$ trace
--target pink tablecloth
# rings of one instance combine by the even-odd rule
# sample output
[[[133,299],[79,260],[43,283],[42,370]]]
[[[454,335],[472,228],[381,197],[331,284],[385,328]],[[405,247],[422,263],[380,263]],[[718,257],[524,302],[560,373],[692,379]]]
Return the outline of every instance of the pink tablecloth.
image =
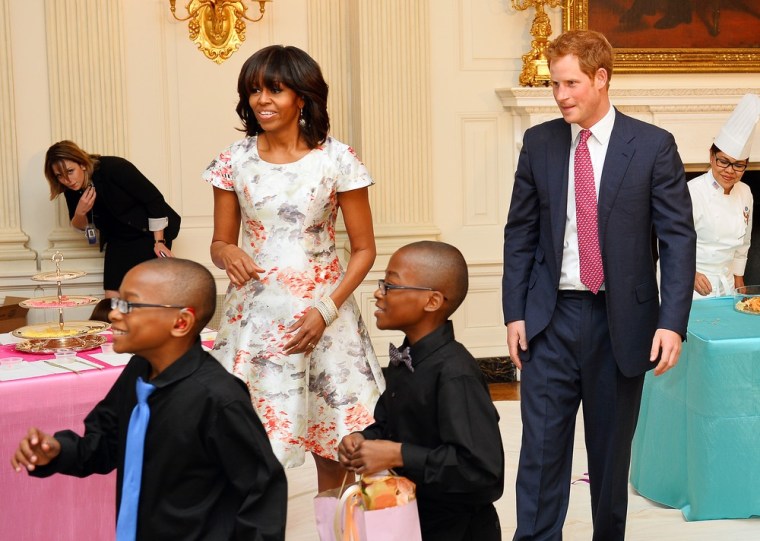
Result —
[[[67,428],[83,433],[83,418],[106,393],[120,373],[121,366],[99,370],[89,370],[76,374],[64,374],[11,381],[0,381],[0,524],[2,528],[2,539],[18,541],[61,541],[108,540],[114,538],[115,524],[115,472],[105,476],[95,475],[82,479],[59,475],[44,479],[31,478],[25,472],[15,473],[10,464],[10,460],[20,440],[31,425],[50,433]]]

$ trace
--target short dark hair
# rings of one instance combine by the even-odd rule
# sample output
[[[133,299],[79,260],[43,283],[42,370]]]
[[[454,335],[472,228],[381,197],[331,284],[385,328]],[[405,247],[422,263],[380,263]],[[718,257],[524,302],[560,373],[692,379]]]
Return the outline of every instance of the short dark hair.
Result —
[[[248,58],[242,67],[238,80],[238,89],[239,101],[236,107],[236,111],[242,122],[246,135],[252,136],[263,132],[249,104],[249,98],[253,89],[264,87],[274,90],[279,84],[283,84],[291,89],[304,100],[302,116],[306,124],[300,127],[302,136],[310,148],[314,148],[325,142],[330,126],[327,108],[328,86],[324,79],[319,65],[304,51],[294,46],[272,45],[258,51]]]
[[[50,199],[53,200],[65,190],[65,186],[57,180],[53,166],[58,165],[63,171],[64,167],[63,161],[66,160],[77,163],[85,168],[85,181],[82,187],[88,187],[91,182],[91,178],[94,171],[98,167],[100,155],[96,154],[89,154],[72,141],[68,140],[64,140],[51,145],[46,152],[44,164],[44,175],[50,187]]]
[[[161,298],[164,303],[191,307],[195,309],[196,323],[193,332],[198,333],[206,326],[213,316],[215,311],[217,294],[215,281],[209,270],[202,265],[194,261],[172,257],[151,259],[139,265],[157,269],[166,279],[166,286],[161,293]]]
[[[455,312],[465,299],[469,288],[467,263],[461,251],[452,245],[438,241],[419,241],[403,246],[400,250],[412,252],[417,264],[416,272],[427,279],[424,285],[440,292],[446,299],[443,309],[446,319]]]
[[[602,33],[591,30],[574,30],[565,32],[552,41],[545,52],[550,66],[553,61],[571,54],[577,57],[581,71],[593,80],[597,72],[601,67],[607,71],[607,88],[612,77],[614,58],[614,51],[610,43]]]

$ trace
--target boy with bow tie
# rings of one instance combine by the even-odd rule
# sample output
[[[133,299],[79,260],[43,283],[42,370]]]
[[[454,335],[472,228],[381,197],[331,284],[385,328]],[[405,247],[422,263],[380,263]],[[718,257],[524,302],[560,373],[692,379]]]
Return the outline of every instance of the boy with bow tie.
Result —
[[[96,473],[105,474],[118,469],[116,541],[167,539],[197,540],[257,540],[280,541],[284,540],[287,503],[287,483],[284,471],[274,455],[262,424],[253,409],[247,389],[241,381],[230,374],[201,347],[200,332],[215,312],[216,289],[213,277],[204,267],[187,259],[152,259],[129,270],[118,289],[121,297],[112,299],[110,317],[114,338],[114,351],[135,353],[106,396],[86,417],[84,437],[66,429],[51,436],[31,427],[10,462],[16,471],[27,470],[31,476],[46,477],[57,472],[80,477]]]
[[[381,329],[402,330],[406,336],[400,350],[391,345],[386,389],[375,406],[375,422],[364,430],[345,436],[339,446],[340,463],[349,470],[365,475],[391,468],[415,482],[423,539],[437,541],[475,539],[486,541],[502,539],[499,521],[493,504],[503,493],[504,455],[498,423],[499,419],[483,375],[473,357],[454,337],[453,326],[449,318],[465,298],[468,287],[468,268],[460,251],[452,246],[441,242],[423,241],[404,246],[393,254],[375,293],[377,326]]]

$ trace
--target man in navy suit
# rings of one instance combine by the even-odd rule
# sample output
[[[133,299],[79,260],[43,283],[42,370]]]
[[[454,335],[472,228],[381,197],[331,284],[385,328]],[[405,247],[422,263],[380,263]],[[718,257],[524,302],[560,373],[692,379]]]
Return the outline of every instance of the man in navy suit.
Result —
[[[583,405],[595,541],[624,540],[627,509],[628,473],[631,443],[637,420],[645,371],[653,367],[657,376],[676,365],[686,331],[695,267],[695,233],[684,169],[671,133],[624,115],[611,106],[608,93],[614,51],[603,35],[592,31],[570,31],[559,36],[547,50],[554,96],[563,117],[526,130],[517,168],[504,242],[503,306],[510,356],[521,372],[522,445],[517,480],[517,540],[559,540],[568,505],[575,419],[581,401]],[[593,199],[593,228],[575,210],[588,211],[588,198]],[[587,279],[596,254],[596,282]],[[657,250],[662,286],[658,296]],[[585,187],[575,184],[585,178]]]

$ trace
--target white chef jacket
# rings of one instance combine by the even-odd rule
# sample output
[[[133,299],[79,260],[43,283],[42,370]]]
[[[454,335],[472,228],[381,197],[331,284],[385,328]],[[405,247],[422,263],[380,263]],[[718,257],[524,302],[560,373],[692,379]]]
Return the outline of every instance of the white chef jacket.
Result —
[[[713,176],[711,170],[689,181],[688,185],[693,205],[693,216],[697,235],[696,270],[706,276],[711,281],[712,291],[708,296],[703,296],[694,291],[693,299],[702,299],[719,296],[732,295],[734,291],[734,275],[744,275],[751,238],[753,205],[753,198],[750,188],[742,182],[735,184],[730,193],[725,195],[723,189]]]

